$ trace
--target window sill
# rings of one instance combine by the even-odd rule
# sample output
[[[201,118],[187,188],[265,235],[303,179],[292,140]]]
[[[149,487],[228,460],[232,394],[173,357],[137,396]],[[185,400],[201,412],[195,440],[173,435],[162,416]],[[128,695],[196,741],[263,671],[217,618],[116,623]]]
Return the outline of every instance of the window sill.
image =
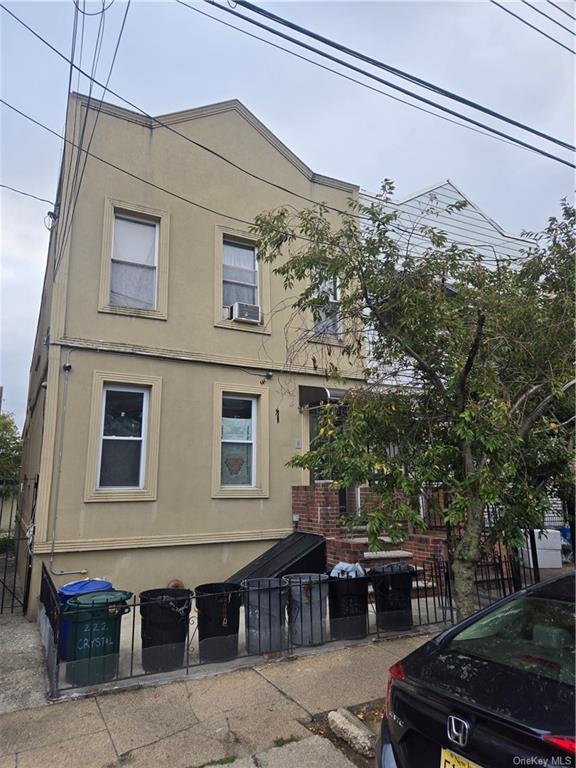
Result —
[[[343,347],[345,343],[341,340],[328,336],[315,335],[307,341],[310,343],[315,344],[319,344],[337,347]]]
[[[221,488],[213,491],[211,497],[214,498],[229,498],[233,499],[246,498],[268,498],[269,494],[267,491],[261,488],[252,487],[248,488],[235,487],[229,489]]]
[[[262,324],[253,324],[237,322],[232,320],[226,320],[222,319],[214,322],[214,326],[216,327],[264,335],[271,335],[271,330]]]
[[[136,317],[159,320],[167,320],[167,313],[157,310],[150,310],[138,308],[114,306],[112,304],[98,307],[98,312],[120,315]]]
[[[89,503],[98,502],[102,503],[119,502],[129,502],[152,501],[157,501],[157,494],[147,489],[124,490],[115,491],[113,490],[95,490],[89,493],[85,494],[84,502]]]

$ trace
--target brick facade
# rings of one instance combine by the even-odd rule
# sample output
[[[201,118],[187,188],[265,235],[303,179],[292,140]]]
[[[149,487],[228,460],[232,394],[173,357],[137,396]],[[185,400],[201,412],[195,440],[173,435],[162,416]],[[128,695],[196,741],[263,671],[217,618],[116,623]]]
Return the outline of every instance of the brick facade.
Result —
[[[328,566],[333,565],[340,561],[351,562],[362,561],[368,548],[364,533],[364,540],[355,538],[344,521],[348,513],[341,494],[327,485],[319,484],[306,486],[293,486],[292,491],[292,508],[295,530],[323,535],[326,540]],[[442,530],[414,531],[410,527],[405,536],[401,546],[413,555],[412,562],[418,566],[437,557],[447,558],[446,532]],[[370,507],[370,490],[361,488],[361,506]]]

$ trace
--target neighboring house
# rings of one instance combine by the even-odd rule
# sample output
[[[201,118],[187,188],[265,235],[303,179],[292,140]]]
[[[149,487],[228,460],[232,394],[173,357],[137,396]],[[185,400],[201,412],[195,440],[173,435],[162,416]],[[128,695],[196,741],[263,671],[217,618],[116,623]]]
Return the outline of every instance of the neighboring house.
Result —
[[[431,228],[445,232],[449,241],[457,244],[462,248],[472,248],[483,257],[489,266],[496,268],[498,258],[507,257],[518,260],[534,244],[531,240],[508,233],[484,212],[449,179],[430,187],[417,194],[390,203],[390,210],[398,213],[393,229],[400,245],[414,255],[424,257],[429,241],[422,229]],[[353,510],[354,504],[347,494],[335,492],[325,485],[318,485],[294,489],[294,503],[300,519],[299,528],[328,536],[328,553],[331,560],[361,561],[368,565],[394,560],[410,560],[418,565],[436,555],[446,556],[446,527],[442,510],[445,504],[442,488],[431,488],[420,498],[420,510],[427,523],[428,531],[409,533],[401,545],[378,553],[368,552],[366,533],[359,529],[354,535],[341,523],[341,509]],[[411,384],[410,371],[399,373],[391,368],[383,368],[370,356],[370,337],[367,341],[367,358],[374,371],[373,382],[390,386]],[[360,496],[355,505],[369,504],[370,496],[363,487],[356,492]],[[361,191],[360,199],[368,204],[373,196]],[[464,207],[454,207],[455,203],[465,203]]]
[[[249,224],[258,213],[284,205],[306,205],[302,200],[243,173],[214,153],[290,191],[341,210],[358,192],[357,186],[313,173],[237,100],[162,116],[160,121],[189,138],[191,142],[137,113],[75,94],[71,96],[66,136],[79,145],[97,123],[76,203],[71,202],[77,153],[68,150],[63,161],[32,363],[24,438],[24,476],[39,476],[32,560],[32,606],[38,590],[42,562],[49,568],[57,585],[83,576],[102,577],[135,592],[180,578],[189,586],[224,579],[292,531],[291,485],[308,485],[308,473],[285,466],[294,453],[308,447],[310,430],[307,406],[328,399],[322,359],[341,354],[338,329],[330,319],[317,325],[295,356],[286,350],[301,331],[302,319],[295,324],[281,278],[259,261]],[[27,526],[34,511],[26,502],[19,512]],[[349,368],[348,386],[358,382],[362,375]]]

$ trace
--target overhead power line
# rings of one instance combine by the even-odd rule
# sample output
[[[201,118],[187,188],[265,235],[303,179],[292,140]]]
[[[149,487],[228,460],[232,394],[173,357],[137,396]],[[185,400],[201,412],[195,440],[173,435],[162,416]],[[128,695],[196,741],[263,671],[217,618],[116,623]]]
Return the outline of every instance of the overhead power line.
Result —
[[[271,181],[240,166],[233,161],[210,148],[198,142],[169,125],[154,117],[141,108],[123,97],[108,87],[108,91],[116,96],[150,119],[156,124],[173,133],[189,143],[211,154],[241,172],[255,179],[272,187],[315,205],[317,201],[302,194]],[[438,216],[439,224],[446,233],[453,237],[463,238],[462,234],[453,231],[454,227],[463,230],[469,235],[479,234],[483,240],[487,235],[487,231],[482,231],[482,224],[475,223],[480,229],[462,227],[456,224],[449,214]],[[39,39],[59,56],[66,61],[70,63],[69,59],[31,28],[16,17],[17,20],[25,26],[33,35]],[[409,203],[405,203],[401,208],[413,207],[418,215],[422,213],[421,208],[415,204]],[[327,205],[326,208],[339,214],[345,213],[341,209]],[[469,219],[472,223],[475,219],[464,214],[459,213],[459,217],[463,219]],[[91,77],[76,65],[73,67],[86,77]],[[103,88],[107,85],[95,82]],[[100,112],[102,108],[101,101],[98,106]],[[478,240],[475,244],[467,243],[470,245],[478,245]],[[509,249],[506,245],[502,249]],[[202,11],[197,11],[205,16]],[[85,154],[85,159],[90,155]],[[396,227],[400,231],[402,227]],[[221,21],[228,26],[227,22]],[[359,216],[361,219],[366,217]],[[390,205],[396,205],[391,202]]]
[[[177,192],[157,184],[92,152],[87,150],[58,132],[0,97],[0,104],[4,104],[8,108],[25,119],[74,148],[105,165],[131,178],[196,208],[229,220],[252,226],[255,222],[212,208]],[[410,230],[403,229],[395,223],[391,228],[403,234],[411,234]],[[458,244],[472,248],[482,246],[482,244],[465,242],[460,241]],[[299,235],[297,239],[310,242],[309,238]],[[493,247],[492,244],[486,244],[487,247]]]
[[[87,146],[87,150],[90,151],[95,134],[102,107],[102,101],[107,91],[114,67],[123,35],[129,10],[132,0],[128,0],[121,25],[103,92],[96,108],[96,114]],[[85,172],[88,156],[86,153],[84,160],[74,199],[72,206],[67,229],[65,228],[60,255],[56,262],[56,268],[62,256],[71,230],[71,225]],[[85,116],[84,126],[88,119],[88,103]],[[103,20],[104,15],[100,16]]]
[[[547,19],[572,35],[576,37],[576,33],[574,31],[547,14],[543,11],[527,0],[521,0],[522,2],[533,10]]]
[[[64,245],[64,239],[72,207],[72,201],[76,192],[82,158],[77,154],[72,172],[73,155],[71,151],[70,154],[66,183],[66,190],[61,203],[56,234],[55,253],[55,269],[57,268]],[[105,15],[104,10],[99,16],[97,33],[93,52],[91,72],[93,77],[96,73],[104,38],[105,22]],[[84,45],[84,37],[86,22],[86,13],[82,17],[81,40],[79,62],[79,66],[82,66],[82,60]],[[81,122],[79,143],[83,145],[88,115],[88,110],[86,110]],[[72,135],[76,137],[76,125],[79,111],[75,109]],[[93,89],[93,81],[89,81],[88,104],[89,107]],[[67,114],[69,107],[71,88],[71,78],[70,76],[67,97]],[[74,55],[71,59],[70,75],[73,74]],[[75,4],[76,12],[81,12],[80,6]],[[82,0],[84,11],[86,6],[86,0]],[[80,76],[78,76],[78,88],[80,81]],[[103,0],[101,8],[105,8]]]
[[[0,183],[0,187],[21,195],[49,204],[50,206],[54,207],[54,202],[36,195],[13,187],[6,184]]]
[[[93,78],[92,79],[95,83],[110,93],[118,98],[124,103],[136,110],[150,119],[157,125],[162,127],[186,141],[209,153],[243,173],[255,179],[296,197],[305,200],[314,204],[316,201],[258,175],[249,171],[212,149],[190,138],[151,114],[117,92]],[[63,60],[71,64],[71,60],[44,38],[9,9],[0,3],[0,7],[4,10],[41,42],[45,45]],[[76,65],[73,65],[75,70],[89,79],[90,75]],[[542,154],[542,152],[534,148],[526,147],[533,151]],[[448,119],[441,115],[437,116],[444,119]],[[412,105],[419,109],[423,109],[416,105]],[[373,86],[366,84],[370,89]],[[471,127],[470,130],[477,130]],[[317,65],[323,67],[323,65],[319,64]],[[397,98],[392,95],[391,98]],[[208,18],[215,18],[210,16]],[[220,22],[225,24],[227,22]],[[287,51],[289,49],[282,49]],[[342,213],[342,211],[337,212]]]
[[[566,15],[566,16],[574,21],[576,21],[576,17],[572,15],[564,9],[563,9],[556,3],[552,1],[554,0],[545,0],[560,12]]]
[[[531,28],[548,39],[574,55],[576,55],[575,51],[549,35],[538,27],[532,24],[511,10],[495,0],[491,0],[489,1],[508,14],[512,16],[527,26]]]
[[[280,31],[258,21],[245,16],[231,8],[217,5],[220,10],[233,15],[310,51],[368,77],[428,105],[459,118],[509,140],[520,146],[534,151],[569,167],[575,168],[574,164],[546,151],[469,117],[461,114],[447,107],[381,78],[348,62],[346,62],[302,41],[292,37]],[[190,9],[189,5],[181,0],[175,0],[180,4]],[[566,146],[571,149],[571,144]]]
[[[300,60],[308,62],[316,67],[329,72],[338,76],[397,102],[404,104],[417,110],[465,129],[512,146],[517,147],[516,143],[505,138],[491,134],[485,131],[446,116],[394,95],[372,85],[297,52],[279,44],[270,39],[265,38],[208,13],[185,2],[180,2],[181,5],[185,5],[188,9],[222,25],[246,36],[259,41],[271,47],[284,52]],[[528,151],[537,152],[533,148]]]
[[[267,19],[315,40],[327,46],[370,65],[388,72],[445,98],[450,99],[528,132],[565,148],[575,150],[574,146],[540,131],[483,105],[383,62],[344,45],[328,37],[321,35],[251,3],[246,0],[236,0],[235,4],[240,6]],[[213,0],[204,1],[223,10],[228,10]]]

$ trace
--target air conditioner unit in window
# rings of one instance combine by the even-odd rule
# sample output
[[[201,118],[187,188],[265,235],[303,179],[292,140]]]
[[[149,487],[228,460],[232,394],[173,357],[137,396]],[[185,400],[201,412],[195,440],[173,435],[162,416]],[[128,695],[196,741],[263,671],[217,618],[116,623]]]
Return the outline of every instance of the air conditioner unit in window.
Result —
[[[231,319],[236,322],[258,324],[261,322],[260,313],[260,306],[237,302],[231,306]]]

